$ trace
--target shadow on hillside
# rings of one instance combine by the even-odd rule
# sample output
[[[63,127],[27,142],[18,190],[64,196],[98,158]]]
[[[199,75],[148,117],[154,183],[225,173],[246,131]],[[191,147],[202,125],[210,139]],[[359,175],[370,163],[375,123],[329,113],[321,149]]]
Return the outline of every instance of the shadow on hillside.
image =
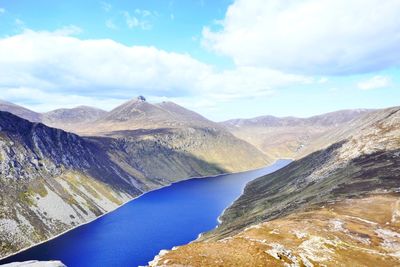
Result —
[[[113,131],[105,133],[103,133],[104,136],[109,137],[137,137],[151,135],[165,134],[169,134],[173,132],[173,128],[160,128],[156,129],[143,129],[127,130]]]
[[[152,140],[137,138],[137,135],[143,134],[147,131],[134,131],[135,136],[129,135],[130,138],[96,137],[92,137],[84,138],[98,145],[102,151],[105,151],[109,158],[118,165],[118,171],[133,175],[145,188],[145,190],[169,184],[181,180],[192,177],[209,176],[228,172],[225,169],[213,163],[201,159],[187,152],[176,149],[162,144],[157,140]]]

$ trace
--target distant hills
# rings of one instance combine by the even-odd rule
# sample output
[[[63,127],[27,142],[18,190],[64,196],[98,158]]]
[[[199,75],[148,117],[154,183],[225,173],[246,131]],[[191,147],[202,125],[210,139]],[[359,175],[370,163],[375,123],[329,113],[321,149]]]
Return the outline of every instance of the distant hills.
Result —
[[[338,128],[344,126],[354,120],[372,111],[367,109],[357,109],[353,110],[344,110],[328,113],[307,118],[286,117],[262,116],[250,119],[236,119],[225,121],[220,124],[224,126],[237,137],[242,139],[250,143],[265,153],[269,157],[274,159],[285,158],[299,158],[311,152],[324,147],[330,143],[326,135]],[[323,142],[315,142],[317,139]],[[326,142],[323,141],[325,137]]]
[[[77,106],[79,107],[68,109],[59,109],[48,112],[42,114],[42,118],[41,122],[47,125],[57,128],[63,129],[69,131],[73,131],[89,123],[93,122],[106,115],[107,113],[106,111],[99,109],[87,106]]]
[[[246,127],[278,127],[313,126],[336,126],[345,123],[354,119],[364,114],[374,110],[368,109],[351,109],[349,110],[341,110],[337,111],[314,116],[306,118],[292,117],[261,116],[253,118],[247,119],[234,119],[222,122],[220,123],[229,127],[239,127],[237,128]]]
[[[42,122],[42,114],[35,112],[21,106],[2,100],[0,100],[0,111],[4,111],[9,112],[15,115],[30,121],[33,122]]]

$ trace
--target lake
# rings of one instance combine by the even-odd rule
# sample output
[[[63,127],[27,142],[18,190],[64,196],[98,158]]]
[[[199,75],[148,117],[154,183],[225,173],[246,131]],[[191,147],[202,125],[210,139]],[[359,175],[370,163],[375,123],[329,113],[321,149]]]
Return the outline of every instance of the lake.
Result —
[[[0,264],[16,261],[37,260],[60,260],[69,267],[110,266],[134,266],[145,265],[157,255],[161,249],[170,249],[174,246],[183,245],[197,238],[200,233],[211,230],[217,226],[217,218],[233,201],[239,197],[245,186],[249,181],[282,168],[292,161],[288,160],[279,160],[273,165],[260,169],[234,174],[227,174],[211,177],[182,181],[171,185],[145,194],[110,213],[90,223],[76,228],[54,239],[34,247],[1,261]]]

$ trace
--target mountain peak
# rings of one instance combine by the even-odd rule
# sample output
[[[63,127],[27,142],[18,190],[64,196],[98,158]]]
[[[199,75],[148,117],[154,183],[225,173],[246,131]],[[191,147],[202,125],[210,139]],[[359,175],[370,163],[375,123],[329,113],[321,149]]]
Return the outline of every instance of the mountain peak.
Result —
[[[0,110],[3,111],[9,112],[17,116],[28,120],[32,122],[41,122],[42,120],[42,115],[40,114],[23,107],[7,101],[1,100],[0,101]]]
[[[137,98],[138,101],[145,102],[146,100],[147,99],[143,96],[141,95],[140,94]]]

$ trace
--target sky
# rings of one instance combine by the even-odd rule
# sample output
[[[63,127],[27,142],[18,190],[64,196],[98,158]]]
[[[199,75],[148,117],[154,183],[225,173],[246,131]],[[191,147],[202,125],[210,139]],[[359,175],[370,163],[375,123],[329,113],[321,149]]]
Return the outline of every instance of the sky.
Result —
[[[80,105],[87,105],[109,110],[141,94],[151,102],[173,101],[216,121],[265,115],[305,117],[342,109],[391,107],[400,104],[400,29],[400,0],[194,0],[100,1],[0,0],[0,99],[10,101],[40,112],[61,108],[70,108]]]

